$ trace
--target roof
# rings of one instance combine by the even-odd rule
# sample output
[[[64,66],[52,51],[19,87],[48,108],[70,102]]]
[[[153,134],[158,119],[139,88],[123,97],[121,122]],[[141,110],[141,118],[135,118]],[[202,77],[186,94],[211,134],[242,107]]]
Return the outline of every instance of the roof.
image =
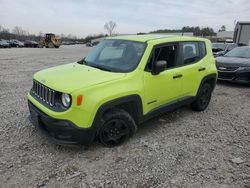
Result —
[[[250,23],[249,21],[238,21],[237,24],[244,24],[249,25]]]
[[[189,40],[193,38],[194,37],[189,37],[173,35],[156,34],[147,34],[145,35],[129,35],[121,36],[109,37],[106,39],[112,39],[129,40],[134,41],[141,42],[156,41],[157,40],[169,38],[170,39],[178,39],[182,38],[184,41],[184,39]]]
[[[221,31],[217,33],[217,37],[220,38],[233,38],[234,32],[235,31]]]

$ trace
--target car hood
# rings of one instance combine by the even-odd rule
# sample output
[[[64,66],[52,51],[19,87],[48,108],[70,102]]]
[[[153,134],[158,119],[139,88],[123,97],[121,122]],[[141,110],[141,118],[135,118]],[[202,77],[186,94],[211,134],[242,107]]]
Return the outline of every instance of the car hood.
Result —
[[[69,64],[58,66],[40,71],[38,72],[34,75],[34,79],[50,88],[54,89],[54,90],[67,93],[71,93],[76,90],[103,83],[115,80],[123,77],[127,74],[123,73],[118,73],[105,71],[85,65],[80,64],[76,63],[72,63],[70,64]]]
[[[250,66],[250,58],[244,58],[232,57],[228,57],[222,56],[224,57],[217,57],[216,59],[217,65],[222,66],[240,67],[241,66]]]

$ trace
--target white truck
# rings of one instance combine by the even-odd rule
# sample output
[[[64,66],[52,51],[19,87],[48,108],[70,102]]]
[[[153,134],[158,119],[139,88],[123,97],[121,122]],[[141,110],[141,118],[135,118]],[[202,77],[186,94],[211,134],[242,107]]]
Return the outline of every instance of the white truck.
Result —
[[[250,22],[237,22],[236,27],[235,25],[234,36],[233,40],[235,44],[236,43],[240,45],[250,45],[249,42],[250,44]]]

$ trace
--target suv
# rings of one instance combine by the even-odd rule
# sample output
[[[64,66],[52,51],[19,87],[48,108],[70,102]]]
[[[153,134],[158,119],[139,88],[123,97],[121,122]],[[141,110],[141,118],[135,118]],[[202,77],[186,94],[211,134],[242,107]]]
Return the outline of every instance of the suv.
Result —
[[[214,58],[212,52],[210,40],[199,38],[174,36],[160,35],[136,35],[134,36],[123,36],[107,38],[100,43],[83,60],[73,63],[59,66],[40,71],[34,75],[33,86],[27,97],[31,116],[31,121],[48,135],[49,138],[59,144],[76,144],[80,143],[88,145],[97,138],[104,145],[110,147],[121,144],[135,133],[138,125],[148,119],[180,106],[190,104],[193,109],[197,111],[201,111],[206,109],[210,101],[212,92],[215,86],[217,79],[217,71]]]

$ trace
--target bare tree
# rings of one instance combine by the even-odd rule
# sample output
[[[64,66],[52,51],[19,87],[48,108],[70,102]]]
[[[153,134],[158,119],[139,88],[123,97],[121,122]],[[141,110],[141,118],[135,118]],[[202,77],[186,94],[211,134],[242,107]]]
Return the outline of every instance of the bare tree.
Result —
[[[73,35],[72,34],[68,34],[67,37],[67,38],[72,39],[73,37]]]
[[[39,37],[43,37],[44,35],[44,34],[41,30],[38,34]]]
[[[66,37],[65,34],[61,33],[60,36],[61,40],[62,39]]]
[[[15,26],[12,31],[12,33],[18,35],[18,36],[22,36],[24,34],[24,30],[19,26]]]
[[[110,21],[106,23],[105,22],[104,29],[106,29],[109,35],[111,36],[112,35],[115,28],[117,26],[115,22],[111,21]]]

